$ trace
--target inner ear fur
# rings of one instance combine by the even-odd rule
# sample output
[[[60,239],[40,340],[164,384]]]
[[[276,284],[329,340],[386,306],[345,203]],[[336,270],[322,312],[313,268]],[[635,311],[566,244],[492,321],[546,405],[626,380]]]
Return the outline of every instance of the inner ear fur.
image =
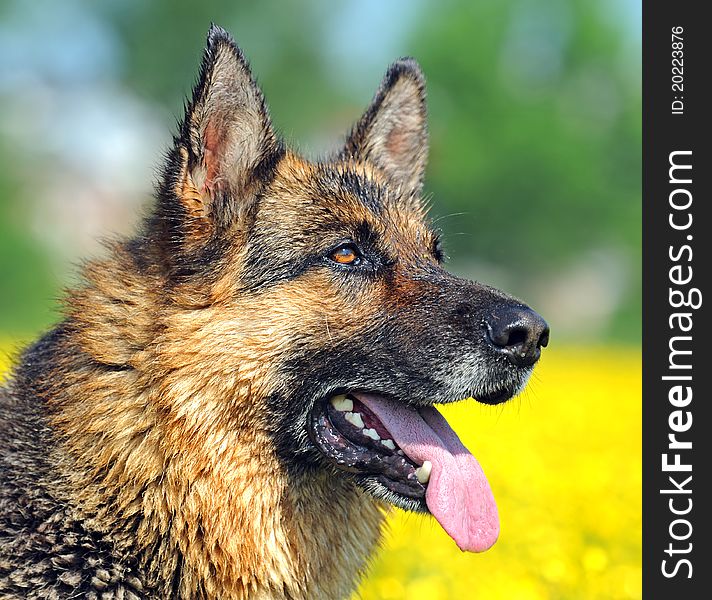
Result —
[[[400,187],[407,194],[417,194],[421,192],[427,160],[428,148],[427,115],[425,81],[421,68],[413,58],[402,58],[390,66],[369,107],[353,128],[347,139],[342,155],[346,158],[368,161],[382,171],[392,183]]]

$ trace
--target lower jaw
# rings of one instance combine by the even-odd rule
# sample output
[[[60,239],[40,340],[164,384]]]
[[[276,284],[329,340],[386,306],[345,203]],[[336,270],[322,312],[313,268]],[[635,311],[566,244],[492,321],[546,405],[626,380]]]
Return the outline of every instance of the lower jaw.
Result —
[[[531,370],[523,372],[517,379],[507,382],[506,386],[491,392],[472,393],[471,395],[479,402],[483,404],[492,405],[503,403],[513,398],[522,392],[526,386],[531,375]]]
[[[501,391],[491,394],[481,394],[476,397],[477,401],[484,404],[493,405],[499,404],[505,402],[515,396],[517,392],[505,391]]]
[[[367,492],[377,500],[402,509],[414,512],[425,513],[429,513],[425,498],[425,493],[420,497],[416,497],[410,496],[400,493],[393,488],[393,482],[387,482],[376,476],[363,475],[355,477],[356,484]]]

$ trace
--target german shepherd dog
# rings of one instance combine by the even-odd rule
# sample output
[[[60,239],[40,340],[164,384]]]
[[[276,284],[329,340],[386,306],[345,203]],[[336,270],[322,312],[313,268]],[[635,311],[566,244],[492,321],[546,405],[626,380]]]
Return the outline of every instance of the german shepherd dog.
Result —
[[[546,322],[526,305],[496,289],[454,277],[443,269],[441,243],[427,219],[421,196],[427,149],[425,83],[419,66],[409,57],[391,64],[372,102],[335,156],[310,163],[286,148],[273,130],[263,96],[240,49],[223,29],[211,27],[198,79],[158,185],[155,209],[132,240],[112,244],[108,257],[86,264],[81,285],[68,293],[64,320],[24,352],[0,395],[0,598],[344,598],[353,591],[379,538],[387,505],[432,514],[462,550],[482,552],[495,542],[499,530],[497,508],[482,469],[434,406],[472,396],[487,404],[501,403],[522,391],[549,337]]]

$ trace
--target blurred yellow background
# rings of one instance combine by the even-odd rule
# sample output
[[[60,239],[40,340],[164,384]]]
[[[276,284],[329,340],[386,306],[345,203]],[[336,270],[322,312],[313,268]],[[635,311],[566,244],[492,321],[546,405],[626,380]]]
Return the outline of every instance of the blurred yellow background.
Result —
[[[633,599],[641,597],[641,408],[640,358],[637,352],[610,347],[588,348],[571,347],[546,350],[527,392],[507,404],[492,408],[469,401],[442,410],[444,414],[482,465],[494,491],[500,513],[501,531],[497,544],[483,554],[462,553],[432,518],[398,512],[390,519],[390,533],[359,593],[353,597],[368,600],[434,600],[459,599],[516,600],[573,599]]]

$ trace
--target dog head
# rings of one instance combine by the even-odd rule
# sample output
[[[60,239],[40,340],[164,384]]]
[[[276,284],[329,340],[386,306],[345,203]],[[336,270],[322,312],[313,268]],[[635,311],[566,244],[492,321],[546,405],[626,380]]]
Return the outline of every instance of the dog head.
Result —
[[[202,375],[203,387],[212,391],[224,419],[239,426],[246,411],[269,434],[282,461],[296,478],[320,473],[347,479],[378,498],[408,509],[432,512],[463,549],[482,550],[493,543],[498,531],[496,509],[482,470],[433,406],[472,396],[484,403],[500,403],[522,391],[549,337],[545,321],[521,302],[489,286],[457,278],[444,270],[440,238],[428,220],[421,195],[428,148],[424,78],[416,62],[404,58],[391,65],[370,106],[353,128],[340,152],[327,160],[312,163],[287,150],[272,127],[263,95],[252,76],[245,58],[225,31],[211,28],[199,78],[166,167],[155,212],[138,244],[148,248],[170,285],[165,293],[179,309],[168,326]]]

